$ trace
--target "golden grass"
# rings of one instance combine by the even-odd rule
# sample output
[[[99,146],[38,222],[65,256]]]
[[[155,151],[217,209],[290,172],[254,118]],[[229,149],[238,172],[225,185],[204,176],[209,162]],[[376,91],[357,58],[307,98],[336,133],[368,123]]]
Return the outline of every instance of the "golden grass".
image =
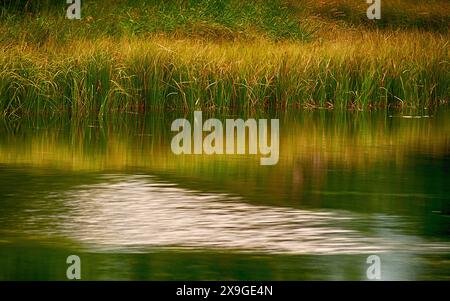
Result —
[[[0,46],[0,90],[2,111],[8,114],[41,111],[71,111],[77,113],[132,110],[136,111],[152,108],[214,109],[221,108],[284,108],[292,106],[353,108],[360,109],[391,106],[427,107],[448,100],[450,81],[448,40],[446,36],[416,31],[365,31],[347,30],[334,37],[307,43],[291,41],[277,42],[261,38],[252,42],[216,42],[188,39],[175,40],[159,35],[145,40],[139,38],[123,39],[79,40],[63,45],[48,43],[40,47],[29,45]]]
[[[367,4],[352,0],[325,2],[283,1],[297,16],[303,27],[316,31],[310,40],[283,38],[276,39],[257,30],[241,39],[223,34],[215,35],[215,30],[205,38],[194,27],[192,33],[182,34],[193,24],[204,26],[206,31],[217,25],[223,27],[226,22],[215,14],[215,5],[209,8],[219,23],[209,15],[204,21],[201,14],[192,16],[192,21],[170,32],[158,31],[144,34],[124,33],[117,35],[106,33],[115,22],[87,18],[78,24],[82,28],[78,37],[76,30],[51,14],[42,16],[42,24],[37,26],[33,18],[16,27],[20,38],[15,41],[7,38],[0,44],[0,111],[5,115],[37,113],[71,112],[77,114],[93,113],[101,115],[108,112],[127,111],[139,112],[156,109],[251,110],[284,109],[294,107],[367,110],[372,108],[399,107],[426,108],[448,101],[450,83],[448,32],[426,31],[420,26],[399,29],[394,26],[382,29],[344,22],[334,21],[320,13],[330,7],[346,7],[352,12],[365,15]],[[448,3],[434,0],[426,11],[422,0],[413,5],[401,0],[383,4],[383,12],[401,11],[398,16],[413,21],[425,11],[426,15],[445,14],[450,11]],[[135,7],[129,10],[131,20],[143,27],[148,25]],[[25,30],[27,26],[39,27],[35,34],[44,38],[34,41]],[[285,27],[292,26],[293,15],[289,15],[290,22],[268,30],[277,31],[280,37]],[[61,41],[57,24],[67,27],[69,34]],[[173,17],[179,9],[172,6],[167,12]],[[159,12],[147,3],[143,7],[153,13]],[[234,25],[243,15],[230,15]],[[270,24],[261,14],[258,20],[259,24]],[[7,22],[0,25],[1,30],[8,32]],[[92,36],[87,33],[91,25],[96,32]],[[274,20],[287,12],[283,7]],[[88,12],[94,13],[96,6],[92,6]],[[122,15],[116,21],[123,25]],[[187,14],[189,9],[181,8]]]

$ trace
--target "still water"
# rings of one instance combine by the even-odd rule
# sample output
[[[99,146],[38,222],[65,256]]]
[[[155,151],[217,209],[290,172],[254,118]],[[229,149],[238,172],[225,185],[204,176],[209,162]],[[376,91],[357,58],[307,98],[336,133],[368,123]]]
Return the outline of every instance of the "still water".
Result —
[[[216,114],[209,116],[223,120],[227,118],[280,118],[280,157],[277,166],[261,166],[257,155],[173,155],[170,146],[174,133],[169,130],[175,118],[192,119],[192,114],[177,113],[125,114],[112,117],[27,117],[0,121],[0,280],[66,280],[66,258],[73,253],[81,257],[82,280],[135,279],[162,280],[286,280],[291,279],[366,280],[367,256],[374,254],[381,258],[381,275],[383,280],[430,279],[450,279],[450,111],[445,108],[424,113],[374,112],[334,112],[322,111],[259,115]]]

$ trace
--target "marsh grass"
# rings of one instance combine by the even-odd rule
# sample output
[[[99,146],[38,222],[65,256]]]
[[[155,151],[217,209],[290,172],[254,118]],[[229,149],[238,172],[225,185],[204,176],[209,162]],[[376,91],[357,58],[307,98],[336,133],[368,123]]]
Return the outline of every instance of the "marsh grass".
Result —
[[[412,28],[447,33],[450,22],[450,2],[439,0],[431,0],[427,1],[419,0],[397,0],[381,1],[382,15],[381,20],[367,21],[366,11],[368,6],[365,1],[355,0],[318,0],[296,1],[288,1],[294,7],[301,7],[306,6],[310,12],[314,13],[324,18],[344,21],[353,25],[358,25],[373,28],[405,29]]]
[[[26,15],[2,6],[0,28],[3,33],[0,37],[0,112],[6,115],[37,113],[70,112],[74,114],[94,113],[100,115],[110,112],[141,112],[151,110],[272,110],[285,110],[293,107],[361,110],[383,107],[397,107],[424,108],[448,101],[450,82],[449,69],[448,34],[420,29],[383,29],[371,30],[318,19],[314,15],[305,17],[316,9],[307,1],[304,6],[292,1],[272,2],[254,0],[244,3],[234,0],[223,1],[209,0],[177,1],[114,1],[108,6],[88,0],[83,7],[83,21],[69,21],[64,19],[64,11],[50,1],[33,2],[37,6]]]
[[[346,39],[302,45],[290,42],[277,43],[266,40],[255,41],[250,45],[246,43],[212,43],[199,40],[174,40],[162,38],[143,41],[139,39],[79,41],[73,45],[24,49],[2,49],[0,56],[0,110],[7,114],[60,111],[70,111],[74,113],[122,111],[145,111],[151,109],[240,109],[285,109],[291,107],[358,109],[394,106],[425,107],[448,100],[450,82],[447,40],[431,35],[424,37],[422,33],[408,32],[387,38],[383,33],[370,33],[357,39],[351,36]]]
[[[174,1],[152,0],[139,1],[129,0],[116,1],[111,0],[106,3],[98,1],[83,1],[82,12],[82,21],[68,22],[65,18],[65,3],[49,1],[32,1],[28,8],[24,8],[27,1],[18,1],[25,3],[0,6],[4,33],[3,41],[13,40],[19,36],[26,42],[35,43],[42,43],[48,40],[60,41],[64,42],[79,38],[95,39],[105,37],[124,37],[137,36],[144,37],[152,34],[165,33],[175,37],[187,37],[230,40],[265,36],[272,39],[283,39],[287,38],[303,40],[307,40],[311,34],[311,30],[302,27],[302,24],[287,6],[281,5],[281,1],[273,1],[251,0],[247,1],[231,0],[198,0]]]

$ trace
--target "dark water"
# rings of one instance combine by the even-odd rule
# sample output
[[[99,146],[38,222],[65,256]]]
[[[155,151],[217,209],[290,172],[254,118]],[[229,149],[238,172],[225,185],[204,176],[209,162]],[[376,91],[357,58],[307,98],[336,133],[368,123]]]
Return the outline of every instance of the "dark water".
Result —
[[[170,132],[171,121],[184,115],[175,113],[140,115],[126,114],[105,118],[28,117],[0,121],[0,279],[66,279],[66,257],[75,254],[81,257],[82,279],[155,279],[159,280],[272,279],[355,279],[366,280],[367,256],[374,254],[380,256],[382,279],[450,279],[450,118],[449,110],[442,110],[420,114],[377,112],[373,113],[299,112],[267,116],[246,115],[232,117],[280,118],[280,160],[276,166],[261,166],[257,155],[192,155],[176,156],[171,153],[170,143],[174,133]],[[231,116],[216,115],[220,120]]]

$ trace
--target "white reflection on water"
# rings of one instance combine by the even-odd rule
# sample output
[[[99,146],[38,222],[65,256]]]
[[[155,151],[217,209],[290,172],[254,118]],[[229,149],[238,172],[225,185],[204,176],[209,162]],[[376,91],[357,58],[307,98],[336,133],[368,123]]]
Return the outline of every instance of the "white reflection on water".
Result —
[[[245,202],[240,198],[224,194],[207,194],[180,188],[173,184],[157,182],[150,176],[108,176],[104,184],[81,186],[63,195],[69,213],[59,217],[58,228],[68,237],[96,249],[135,251],[151,247],[162,248],[191,248],[301,254],[336,254],[369,253],[393,250],[413,250],[418,248],[439,251],[449,250],[448,245],[432,244],[426,243],[418,237],[395,234],[390,231],[395,225],[395,217],[386,217],[380,216],[370,222],[379,229],[369,236],[357,230],[360,226],[367,227],[367,222],[363,216],[345,212],[331,212],[303,210],[291,208],[256,205]]]

